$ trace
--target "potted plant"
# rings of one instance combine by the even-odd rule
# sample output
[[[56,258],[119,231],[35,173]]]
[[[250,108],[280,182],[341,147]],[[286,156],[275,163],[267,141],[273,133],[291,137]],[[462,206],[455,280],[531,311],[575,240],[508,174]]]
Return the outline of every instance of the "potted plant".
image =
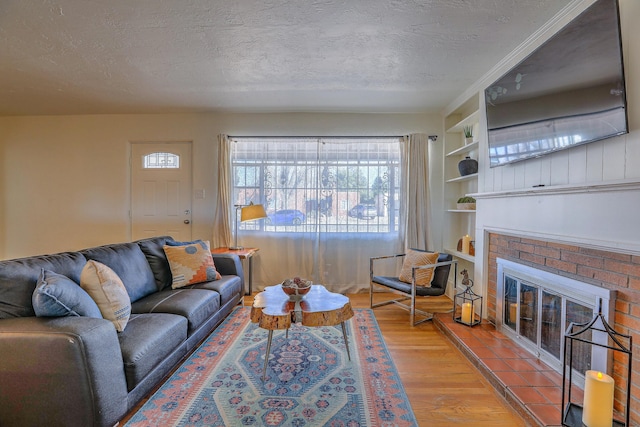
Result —
[[[463,130],[465,138],[465,143],[468,144],[472,142],[473,142],[473,126],[469,125],[467,125],[463,127]]]
[[[467,196],[463,196],[465,197],[462,197],[457,200],[457,204],[456,206],[458,210],[475,210],[476,208],[476,201],[473,197]]]

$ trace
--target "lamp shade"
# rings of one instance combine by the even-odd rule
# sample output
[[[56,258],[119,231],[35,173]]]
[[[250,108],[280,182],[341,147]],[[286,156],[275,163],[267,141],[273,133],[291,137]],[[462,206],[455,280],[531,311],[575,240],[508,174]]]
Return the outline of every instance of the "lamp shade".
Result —
[[[255,220],[268,217],[262,204],[253,205],[255,204],[251,204],[247,206],[241,208],[241,222]]]

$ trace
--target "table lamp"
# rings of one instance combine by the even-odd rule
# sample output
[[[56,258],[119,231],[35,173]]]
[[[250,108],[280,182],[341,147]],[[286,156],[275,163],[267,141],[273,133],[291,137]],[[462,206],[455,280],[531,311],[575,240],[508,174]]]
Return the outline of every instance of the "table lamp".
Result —
[[[238,250],[245,249],[241,246],[238,246],[238,223],[243,222],[261,219],[267,217],[266,213],[262,204],[255,204],[251,203],[248,205],[242,205],[238,204],[233,206],[236,208],[235,215],[235,224],[234,245],[228,249],[234,250]],[[238,211],[241,212],[240,216],[240,220],[238,220]]]

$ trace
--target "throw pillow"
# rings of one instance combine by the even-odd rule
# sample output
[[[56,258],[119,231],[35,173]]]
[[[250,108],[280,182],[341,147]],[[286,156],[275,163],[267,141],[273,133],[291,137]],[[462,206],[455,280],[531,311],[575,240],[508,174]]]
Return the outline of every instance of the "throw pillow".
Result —
[[[101,312],[91,296],[76,283],[67,277],[48,270],[42,269],[32,296],[32,303],[36,316],[43,317],[80,316],[102,318]]]
[[[209,281],[220,279],[221,275],[216,270],[208,241],[196,241],[189,243],[176,246],[168,245],[163,246],[173,276],[172,283],[172,288],[175,289],[194,284]]]
[[[89,260],[81,272],[80,283],[81,287],[86,290],[96,303],[103,317],[111,321],[118,332],[122,332],[125,328],[131,313],[131,303],[124,284],[115,272],[107,266],[94,260]]]
[[[412,267],[437,263],[439,255],[437,252],[428,252],[410,249],[406,253],[399,279],[400,280],[407,283],[412,283]],[[433,277],[434,268],[416,270],[416,285],[429,287]]]

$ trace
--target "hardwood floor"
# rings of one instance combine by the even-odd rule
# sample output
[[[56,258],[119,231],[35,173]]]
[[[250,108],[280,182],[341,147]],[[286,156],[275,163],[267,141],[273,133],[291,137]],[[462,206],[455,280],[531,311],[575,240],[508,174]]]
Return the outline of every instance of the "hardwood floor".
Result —
[[[472,425],[476,427],[523,427],[528,426],[503,399],[496,393],[492,387],[461,353],[439,332],[430,321],[414,327],[409,326],[408,312],[394,305],[374,309],[375,315],[411,403],[412,408],[420,426],[437,427],[448,427],[460,425]],[[451,307],[451,301],[445,297],[437,297],[421,303],[419,307],[435,312],[448,312]],[[349,294],[353,308],[369,308],[368,294]],[[251,305],[252,297],[248,295],[245,299],[245,305]]]

